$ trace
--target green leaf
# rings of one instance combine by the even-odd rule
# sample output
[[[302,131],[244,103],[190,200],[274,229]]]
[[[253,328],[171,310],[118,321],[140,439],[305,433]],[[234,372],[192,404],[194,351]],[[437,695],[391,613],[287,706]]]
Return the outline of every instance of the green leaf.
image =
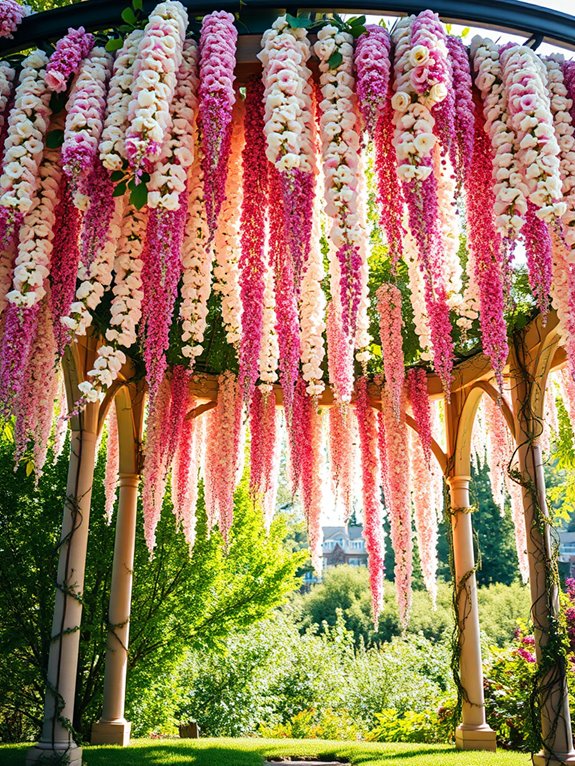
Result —
[[[131,7],[127,7],[121,12],[121,16],[122,20],[128,24],[135,25],[137,21],[136,15]]]
[[[367,16],[363,15],[362,16],[354,17],[350,19],[349,19],[348,23],[351,27],[360,26],[365,26],[366,21],[366,17]]]
[[[114,182],[122,181],[124,179],[125,173],[121,170],[116,170],[111,173],[111,180]]]
[[[334,69],[341,65],[343,59],[342,55],[339,51],[335,51],[330,57],[328,61],[328,65],[330,69]]]
[[[356,39],[362,35],[365,31],[365,27],[359,26],[355,26],[350,28],[350,32],[353,38]]]
[[[133,188],[130,195],[130,203],[139,210],[146,205],[147,201],[148,191],[145,183],[141,183]]]
[[[470,34],[471,30],[469,27],[465,27],[462,31],[461,33],[461,37],[464,38],[468,36]]]
[[[140,11],[143,9],[143,0],[132,0],[132,6],[135,10]]]
[[[311,19],[307,16],[293,16],[287,12],[286,17],[289,24],[293,28],[301,28],[308,29],[311,25]]]
[[[61,129],[56,129],[47,133],[46,140],[46,144],[47,148],[52,149],[56,149],[62,146],[64,139],[64,131]]]
[[[109,52],[113,52],[120,49],[123,44],[122,38],[111,38],[106,42],[105,49]]]
[[[119,197],[123,195],[126,191],[126,182],[120,182],[115,188],[113,192],[113,196],[115,197]]]
[[[26,476],[28,477],[33,473],[34,469],[34,462],[30,460],[26,462],[26,469],[25,467]]]

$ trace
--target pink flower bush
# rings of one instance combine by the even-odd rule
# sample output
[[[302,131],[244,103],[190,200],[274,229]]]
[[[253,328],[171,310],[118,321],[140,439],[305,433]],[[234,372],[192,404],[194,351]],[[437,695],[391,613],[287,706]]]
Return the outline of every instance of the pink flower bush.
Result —
[[[265,215],[268,190],[268,162],[265,155],[263,85],[257,80],[251,80],[247,85],[244,123],[245,133],[245,146],[243,152],[243,203],[241,215],[241,254],[239,262],[240,273],[239,280],[242,304],[242,332],[239,357],[239,378],[247,398],[251,397],[257,380],[263,328],[263,300],[266,268],[265,253]]]
[[[222,11],[210,14],[203,18],[200,39],[200,68],[199,113],[203,158],[202,163],[208,224],[211,237],[215,235],[218,218],[225,195],[227,169],[230,150],[232,111],[235,99],[233,86],[237,37],[233,15]]]
[[[77,29],[69,28],[68,33],[57,42],[55,50],[50,57],[46,70],[46,81],[49,88],[56,92],[64,92],[71,76],[76,74],[79,70],[82,62],[90,53],[95,43],[94,35],[86,32],[82,26]]]
[[[385,430],[387,474],[387,484],[389,488],[389,495],[387,499],[391,528],[391,539],[395,556],[395,580],[399,609],[399,614],[402,625],[407,625],[411,606],[412,558],[411,509],[409,489],[409,453],[407,435],[407,428],[404,415],[405,407],[401,406],[401,414],[399,418],[394,415],[391,394],[387,386],[381,388],[382,406],[382,418]]]
[[[0,7],[0,38],[7,38],[12,39],[14,34],[24,18],[32,12],[28,6],[19,4],[16,0],[2,0]]]
[[[417,428],[426,464],[429,466],[431,458],[432,427],[431,422],[431,409],[427,384],[427,376],[425,370],[421,367],[408,369],[407,376],[407,394]]]
[[[378,449],[378,431],[377,414],[369,403],[366,378],[362,377],[357,382],[357,397],[355,408],[358,425],[361,454],[363,508],[364,516],[364,535],[368,557],[368,563],[374,622],[377,626],[383,603],[384,589],[384,539],[382,509],[380,499],[380,467]]]
[[[401,293],[397,287],[391,283],[383,283],[378,289],[377,294],[378,302],[377,304],[380,322],[380,336],[386,385],[389,391],[392,407],[396,418],[400,418],[400,410],[405,377],[402,331],[403,326]]]

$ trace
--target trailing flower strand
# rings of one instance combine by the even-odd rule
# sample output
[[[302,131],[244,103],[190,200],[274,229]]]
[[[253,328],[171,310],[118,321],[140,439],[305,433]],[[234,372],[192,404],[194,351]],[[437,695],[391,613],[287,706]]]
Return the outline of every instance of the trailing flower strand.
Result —
[[[405,376],[402,331],[403,326],[402,311],[402,298],[399,289],[391,283],[384,283],[377,289],[377,305],[380,322],[380,337],[386,383],[395,417],[399,419]]]
[[[46,81],[49,88],[55,92],[65,92],[70,77],[78,72],[83,61],[91,52],[95,43],[94,35],[86,32],[82,26],[77,29],[69,28],[67,34],[57,42],[56,47],[50,58],[46,71]]]
[[[5,38],[12,39],[14,34],[24,18],[31,14],[32,12],[29,6],[20,4],[14,0],[2,0],[0,7],[0,38]]]

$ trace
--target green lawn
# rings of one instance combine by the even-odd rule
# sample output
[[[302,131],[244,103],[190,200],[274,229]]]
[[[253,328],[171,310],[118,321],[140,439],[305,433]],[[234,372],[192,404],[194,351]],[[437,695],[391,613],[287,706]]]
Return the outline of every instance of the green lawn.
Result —
[[[197,741],[183,740],[136,740],[132,746],[124,749],[113,747],[87,747],[84,751],[85,766],[206,766],[262,766],[264,757],[275,756],[314,756],[320,759],[343,759],[359,766],[451,766],[528,766],[530,759],[528,755],[501,751],[495,754],[479,752],[458,752],[447,746],[416,744],[343,743],[320,741],[241,739],[204,739]],[[23,766],[27,745],[0,745],[0,766]]]

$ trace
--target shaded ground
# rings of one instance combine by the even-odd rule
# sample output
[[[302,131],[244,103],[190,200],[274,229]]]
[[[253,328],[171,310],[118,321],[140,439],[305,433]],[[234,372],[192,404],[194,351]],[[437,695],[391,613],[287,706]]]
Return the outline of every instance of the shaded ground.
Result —
[[[357,766],[526,766],[531,762],[528,755],[501,751],[495,754],[479,752],[460,753],[447,746],[391,743],[343,743],[319,741],[243,739],[203,739],[198,741],[184,740],[136,740],[132,746],[124,749],[112,747],[87,747],[84,751],[85,766],[178,766],[262,766],[265,757],[292,756],[314,756],[321,760],[346,760]],[[0,745],[0,766],[23,766],[27,745]]]

